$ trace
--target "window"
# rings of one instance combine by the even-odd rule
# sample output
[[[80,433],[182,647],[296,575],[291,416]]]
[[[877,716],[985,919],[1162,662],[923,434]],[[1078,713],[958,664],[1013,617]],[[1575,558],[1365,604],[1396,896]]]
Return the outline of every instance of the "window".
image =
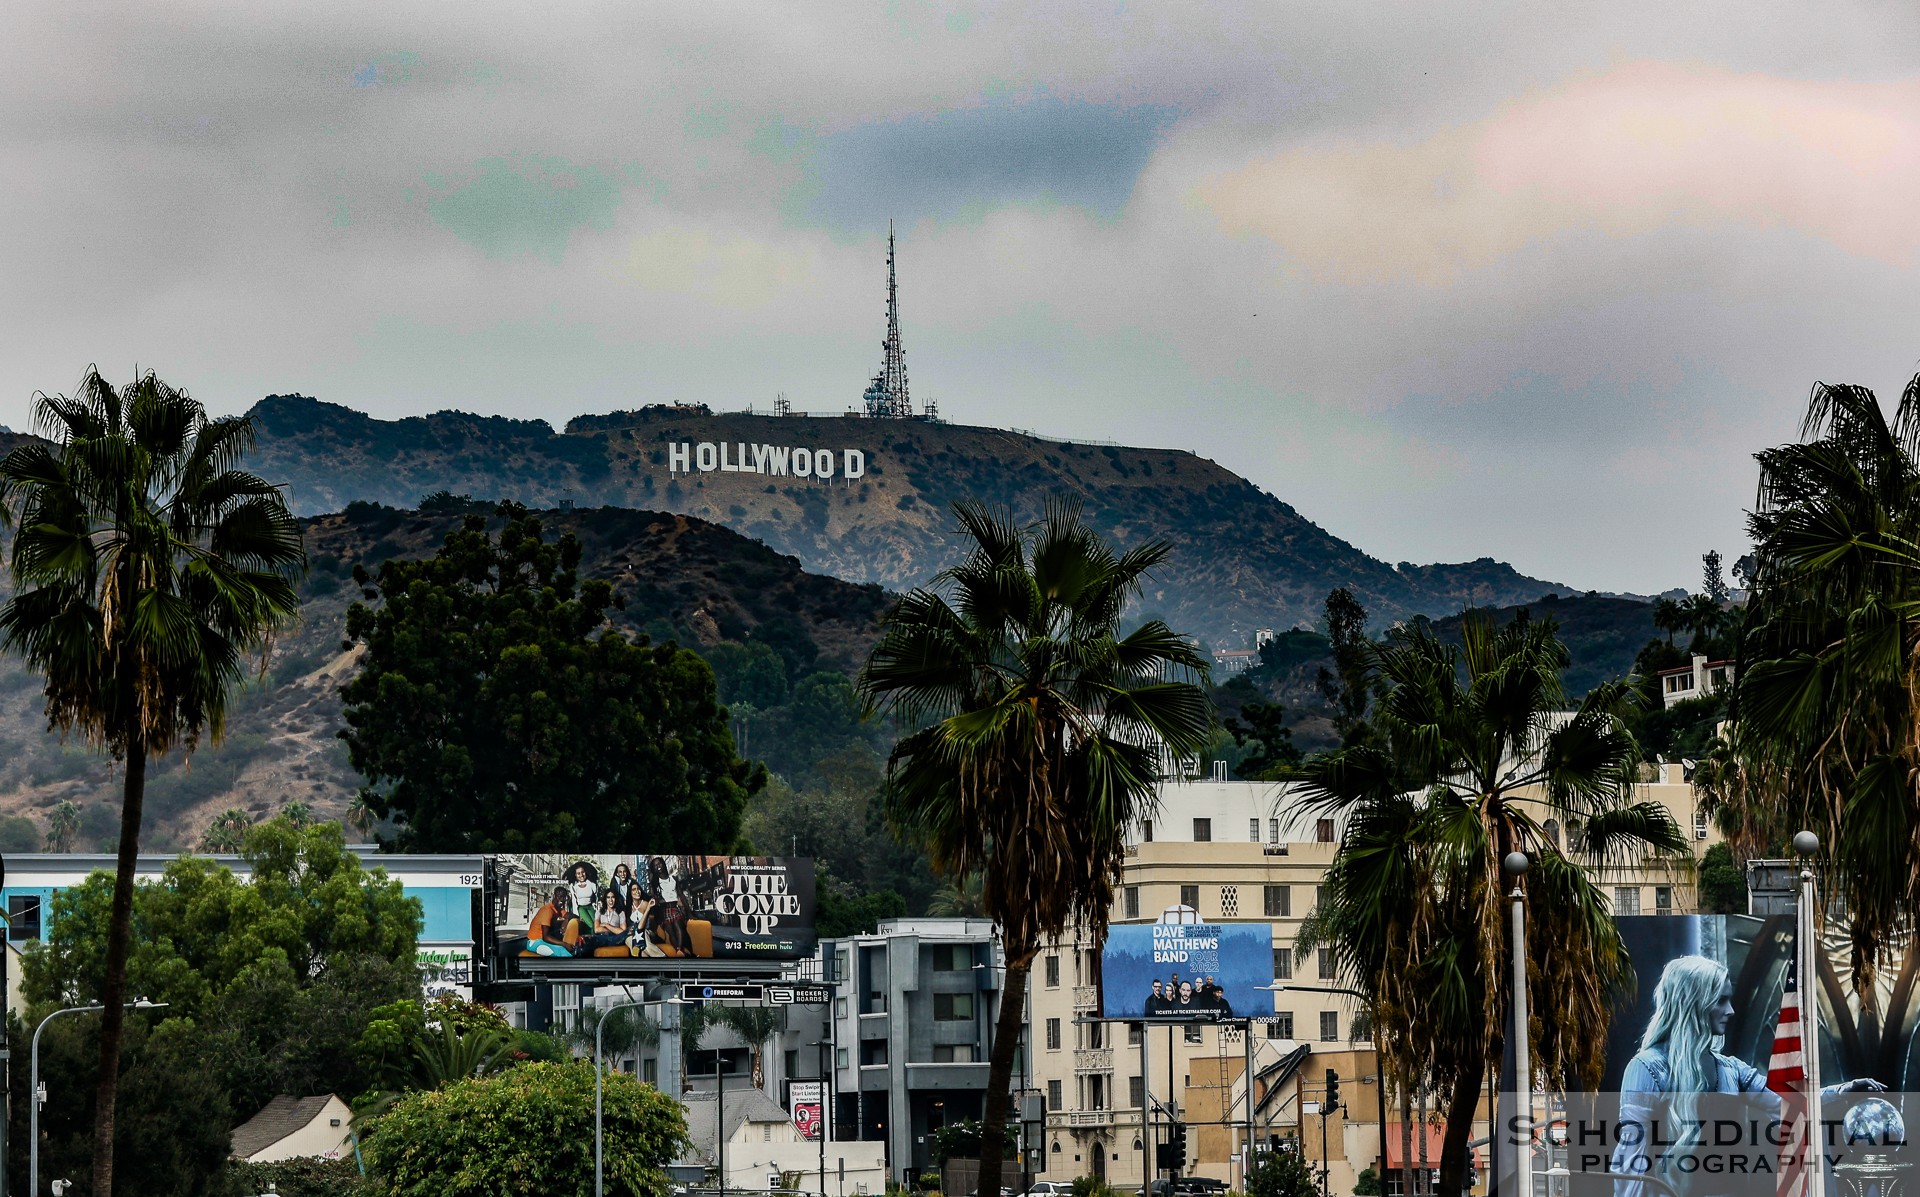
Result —
[[[1107,1087],[1106,1078],[1103,1074],[1093,1074],[1088,1078],[1089,1098],[1089,1109],[1103,1111],[1106,1107],[1105,1092]]]
[[[1138,886],[1129,886],[1123,888],[1123,902],[1124,918],[1138,918],[1140,913],[1139,890]]]
[[[1316,823],[1316,841],[1322,843],[1335,843],[1335,827],[1334,820],[1330,818],[1319,818]]]
[[[1052,1079],[1047,1082],[1047,1102],[1049,1111],[1059,1111],[1063,1106],[1063,1082],[1059,1079]]]
[[[1619,916],[1638,915],[1640,911],[1640,891],[1638,887],[1616,887],[1614,893],[1613,914]]]
[[[1145,1106],[1145,1086],[1143,1077],[1137,1075],[1129,1077],[1129,1083],[1128,1106],[1137,1109]]]
[[[838,1048],[836,1055],[836,1063],[838,1068],[844,1068],[848,1067],[850,1062],[849,1049],[845,1048]]]
[[[1282,918],[1291,917],[1291,900],[1290,885],[1265,885],[1264,890],[1264,915],[1269,918]]]
[[[1290,980],[1293,975],[1292,949],[1287,947],[1275,947],[1273,951],[1274,980]]]
[[[1153,821],[1149,819],[1142,822],[1142,841],[1150,843],[1154,841],[1153,829]]]
[[[1556,849],[1560,847],[1561,839],[1561,829],[1557,820],[1549,819],[1544,823],[1544,830],[1548,840]]]
[[[847,1017],[848,1011],[848,999],[843,997],[836,999],[834,1004],[835,1016],[843,1019]]]
[[[935,1021],[968,1021],[974,1017],[974,1002],[972,993],[935,993],[933,997],[934,1017]]]
[[[1268,1038],[1290,1040],[1294,1038],[1294,1015],[1290,1012],[1278,1012],[1268,1024]]]
[[[658,1060],[653,1057],[642,1061],[641,1072],[641,1080],[646,1084],[658,1085]]]
[[[939,944],[931,946],[932,966],[933,971],[958,971],[970,969],[973,963],[971,945],[961,944]]]
[[[1695,839],[1704,840],[1708,838],[1708,816],[1704,810],[1696,809],[1693,820]]]
[[[1045,1024],[1045,1045],[1047,1050],[1060,1050],[1062,1038],[1061,1031],[1061,1020],[1057,1018],[1048,1018]]]
[[[36,894],[11,896],[8,900],[8,939],[13,941],[38,940],[41,935],[41,919],[42,897]]]
[[[1199,886],[1195,885],[1181,885],[1180,890],[1180,904],[1189,908],[1197,910]]]
[[[1249,841],[1255,843],[1260,843],[1260,821],[1257,816],[1249,819]]]
[[[1319,1016],[1320,1026],[1320,1041],[1325,1042],[1337,1042],[1339,1037],[1338,1028],[1338,1013],[1334,1011],[1322,1011]]]
[[[1199,1044],[1203,1042],[1202,1027],[1194,1024],[1190,1024],[1184,1027],[1184,1039],[1187,1044]]]
[[[1060,961],[1057,954],[1050,954],[1045,959],[1045,983],[1048,988],[1058,988],[1060,984]]]
[[[1144,1034],[1144,1023],[1130,1022],[1127,1026],[1127,1040],[1128,1046],[1140,1047]]]
[[[1106,1046],[1104,1040],[1104,1023],[1093,1022],[1086,1025],[1086,1046],[1092,1049],[1100,1049]]]
[[[975,1063],[975,1047],[971,1044],[938,1044],[933,1047],[933,1063]]]
[[[798,1050],[786,1050],[784,1054],[784,1075],[791,1078],[800,1076],[799,1055]]]
[[[1281,822],[1279,818],[1274,817],[1268,819],[1268,841],[1273,844],[1279,844],[1281,840]]]
[[[1659,913],[1671,913],[1673,908],[1673,891],[1670,885],[1662,885],[1655,888],[1655,910]]]
[[[1315,904],[1314,909],[1318,910],[1324,907],[1327,894],[1325,884],[1315,885]]]
[[[1336,970],[1333,952],[1332,948],[1322,947],[1317,950],[1317,977],[1324,980],[1336,978]]]
[[[1211,842],[1212,838],[1211,818],[1194,818],[1193,823],[1193,840],[1198,843],[1205,842]]]
[[[1222,886],[1220,895],[1221,907],[1221,914],[1223,918],[1237,918],[1239,913],[1238,902],[1238,890],[1236,886]]]
[[[861,1040],[859,1046],[861,1067],[881,1066],[888,1063],[888,1041],[884,1039]]]

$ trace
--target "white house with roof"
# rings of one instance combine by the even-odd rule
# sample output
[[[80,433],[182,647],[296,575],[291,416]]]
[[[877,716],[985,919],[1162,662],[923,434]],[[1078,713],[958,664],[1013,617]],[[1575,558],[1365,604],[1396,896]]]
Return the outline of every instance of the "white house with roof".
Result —
[[[245,1162],[270,1162],[301,1158],[339,1158],[351,1152],[351,1109],[335,1093],[304,1097],[285,1095],[275,1097],[257,1115],[232,1130],[230,1156]]]
[[[683,1097],[690,1146],[676,1163],[720,1167],[721,1141],[725,1142],[726,1189],[763,1190],[775,1187],[781,1173],[802,1173],[800,1188],[812,1188],[820,1182],[821,1142],[802,1137],[787,1111],[759,1090],[748,1086],[737,1090],[692,1092]],[[887,1175],[884,1146],[881,1142],[844,1140],[825,1143],[828,1192],[882,1193]]]
[[[1659,680],[1663,708],[1670,707],[1677,702],[1709,697],[1732,684],[1735,676],[1735,663],[1730,660],[1711,661],[1703,654],[1693,653],[1689,665],[1661,671],[1655,675]]]

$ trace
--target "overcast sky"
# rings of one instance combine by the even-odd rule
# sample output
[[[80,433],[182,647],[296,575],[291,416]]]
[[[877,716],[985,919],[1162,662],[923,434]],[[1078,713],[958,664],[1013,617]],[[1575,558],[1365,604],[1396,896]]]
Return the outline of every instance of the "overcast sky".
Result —
[[[1242,473],[1342,537],[1392,562],[1493,557],[1577,587],[1649,591],[1697,583],[1701,552],[1739,553],[1756,448],[1793,437],[1812,381],[1863,382],[1891,401],[1920,364],[1920,7],[1911,3],[1373,4],[964,5],[726,4],[93,6],[13,0],[0,14],[0,421],[23,428],[34,390],[68,391],[89,361],[117,380],[148,366],[225,412],[292,391],[391,417],[451,408],[552,420],[663,400],[843,411],[879,364],[887,220],[899,228],[903,332],[914,392],[951,420],[1194,450]]]

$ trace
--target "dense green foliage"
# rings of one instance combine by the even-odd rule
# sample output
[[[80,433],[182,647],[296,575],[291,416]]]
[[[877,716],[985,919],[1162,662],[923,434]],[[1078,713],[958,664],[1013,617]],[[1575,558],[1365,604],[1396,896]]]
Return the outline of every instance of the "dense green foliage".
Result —
[[[1281,1150],[1261,1153],[1246,1178],[1246,1197],[1313,1197],[1318,1191],[1318,1185],[1313,1172],[1298,1152]]]
[[[362,796],[374,814],[398,820],[400,846],[425,851],[571,848],[587,842],[607,850],[692,851],[729,850],[738,838],[741,811],[764,777],[738,758],[709,667],[697,654],[672,644],[656,645],[603,627],[615,597],[608,582],[579,580],[580,543],[570,534],[548,544],[539,519],[508,508],[509,521],[495,540],[479,515],[469,515],[430,560],[387,559],[374,580],[356,566],[356,577],[378,603],[353,605],[347,616],[347,638],[366,647],[359,669],[344,688],[346,739],[353,764],[370,782]]]
[[[375,1124],[362,1145],[369,1167],[381,1177],[388,1197],[495,1197],[503,1193],[531,1193],[549,1197],[586,1197],[593,1192],[594,1069],[584,1062],[524,1064],[491,1076],[459,1080],[435,1090],[409,1093]],[[617,1070],[603,1078],[605,1192],[620,1197],[667,1197],[671,1184],[664,1167],[686,1144],[686,1129],[679,1103]]]
[[[212,1187],[210,1197],[252,1197],[272,1191],[280,1197],[383,1197],[383,1190],[376,1180],[363,1176],[354,1159],[295,1158],[290,1160],[256,1163],[230,1161]]]
[[[1748,893],[1746,875],[1739,865],[1730,846],[1723,842],[1712,846],[1703,855],[1698,866],[1698,880],[1700,907],[1704,912],[1719,914],[1746,914],[1748,906]]]
[[[979,1120],[969,1118],[945,1124],[934,1131],[930,1154],[935,1165],[944,1165],[950,1158],[978,1159],[982,1156],[983,1128]],[[1002,1127],[1002,1156],[1011,1159],[1017,1150],[1017,1128],[1011,1125]]]
[[[168,1018],[193,1020],[195,1055],[228,1094],[237,1117],[248,1117],[276,1093],[359,1092],[371,1079],[355,1050],[374,1008],[419,992],[414,953],[421,922],[420,906],[379,870],[367,870],[343,847],[340,827],[326,823],[298,830],[282,817],[252,829],[242,853],[254,872],[250,882],[206,858],[184,857],[170,863],[158,882],[137,886],[132,914],[136,942],[127,967],[131,992],[169,1005]],[[54,896],[45,942],[29,946],[22,963],[22,990],[31,1010],[100,998],[105,964],[103,941],[113,879],[102,872]]]
[[[195,1025],[179,1018],[156,1021],[171,1011],[129,1013],[120,1047],[120,1070],[116,1105],[115,1170],[127,1191],[146,1197],[186,1197],[201,1194],[227,1158],[233,1114],[224,1078],[208,1065]],[[40,1074],[49,1098],[41,1113],[41,1184],[58,1177],[75,1180],[77,1193],[90,1193],[100,1020],[97,1014],[63,1016],[48,1025],[40,1039]],[[9,1170],[12,1193],[28,1192],[26,1145],[29,1141],[30,1073],[22,1045],[10,1072],[12,1125]],[[30,1021],[11,1020],[8,1039],[25,1046],[44,1009],[29,1010]]]

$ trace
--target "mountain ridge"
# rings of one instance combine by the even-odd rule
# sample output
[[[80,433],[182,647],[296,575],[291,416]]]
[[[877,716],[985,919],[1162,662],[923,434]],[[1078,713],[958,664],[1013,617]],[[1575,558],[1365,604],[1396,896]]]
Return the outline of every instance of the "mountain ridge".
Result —
[[[545,422],[445,412],[383,421],[348,407],[297,395],[267,397],[250,409],[258,434],[251,467],[286,487],[295,512],[314,513],[365,500],[406,508],[438,489],[548,508],[568,503],[675,511],[731,528],[796,558],[807,570],[897,590],[924,584],[961,552],[950,504],[965,499],[1006,506],[1022,519],[1038,518],[1052,496],[1075,496],[1091,526],[1124,546],[1165,539],[1174,553],[1144,594],[1143,608],[1220,647],[1244,646],[1256,628],[1310,625],[1333,587],[1350,587],[1381,623],[1416,614],[1444,617],[1466,606],[1510,606],[1573,589],[1524,575],[1495,559],[1394,567],[1305,518],[1291,505],[1210,460],[1184,450],[1051,440],[1004,429],[911,420],[716,412],[699,405],[659,405],[571,419],[559,433]],[[832,479],[798,473],[801,452],[831,456]]]

